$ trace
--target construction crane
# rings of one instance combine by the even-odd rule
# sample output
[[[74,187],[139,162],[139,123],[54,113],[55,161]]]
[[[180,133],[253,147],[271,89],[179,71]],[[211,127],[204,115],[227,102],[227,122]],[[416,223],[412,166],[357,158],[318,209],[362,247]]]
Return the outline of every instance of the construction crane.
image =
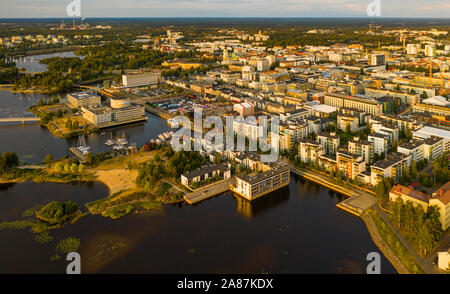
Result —
[[[432,89],[432,57],[430,57],[430,79],[429,81],[430,89]]]

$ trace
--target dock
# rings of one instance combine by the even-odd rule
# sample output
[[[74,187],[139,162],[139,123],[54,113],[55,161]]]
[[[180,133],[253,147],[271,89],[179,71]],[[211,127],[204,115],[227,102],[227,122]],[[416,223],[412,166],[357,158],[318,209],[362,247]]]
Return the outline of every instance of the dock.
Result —
[[[336,206],[341,209],[357,216],[361,216],[363,212],[371,207],[376,203],[376,198],[366,193],[359,194],[361,195],[351,197],[337,204]]]
[[[84,156],[78,149],[74,147],[70,147],[69,149],[83,164],[86,160],[85,154]]]
[[[184,200],[188,203],[192,205],[212,197],[226,192],[230,190],[230,186],[234,179],[232,178],[213,183],[209,185],[184,195]]]
[[[295,173],[309,180],[317,183],[321,185],[337,192],[345,195],[350,197],[336,205],[339,208],[343,210],[359,217],[364,211],[373,206],[376,202],[375,197],[364,191],[357,190],[353,190],[337,185],[330,181],[324,176],[311,172],[300,169],[292,165],[289,165],[291,172]]]

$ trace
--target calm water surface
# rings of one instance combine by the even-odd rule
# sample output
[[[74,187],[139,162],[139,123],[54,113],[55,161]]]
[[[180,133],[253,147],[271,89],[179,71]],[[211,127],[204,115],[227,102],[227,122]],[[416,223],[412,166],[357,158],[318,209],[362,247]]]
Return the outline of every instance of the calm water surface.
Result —
[[[25,68],[27,72],[35,73],[38,72],[43,72],[47,70],[47,65],[45,64],[41,64],[40,61],[44,59],[56,57],[63,57],[61,58],[70,57],[76,57],[83,58],[85,57],[76,56],[74,52],[72,51],[69,51],[65,52],[60,52],[48,54],[35,55],[31,56],[23,57],[16,60],[16,66],[20,69]]]
[[[42,127],[38,124],[14,124],[0,123],[0,153],[8,151],[13,151],[17,153],[22,161],[29,163],[41,163],[48,153],[52,154],[54,158],[59,158],[70,153],[68,148],[77,144],[78,138],[58,138],[54,136],[44,127]],[[116,137],[125,134],[130,142],[136,142],[138,146],[142,146],[147,140],[156,139],[158,135],[171,129],[165,120],[152,114],[148,114],[148,121],[104,130],[104,132],[96,133],[86,136],[86,142],[94,153],[105,151],[112,151],[112,148],[104,144],[111,136]],[[35,105],[42,98],[48,98],[41,94],[15,94],[5,90],[0,90],[0,117],[14,117],[33,116],[26,111],[30,106]]]
[[[64,260],[51,262],[49,257],[55,254],[55,247],[58,240],[72,236],[80,238],[83,244],[79,251],[82,257],[82,271],[88,273],[312,273],[364,273],[367,263],[365,259],[370,251],[380,252],[373,242],[362,220],[339,209],[334,205],[343,198],[330,190],[293,176],[290,185],[252,204],[228,192],[194,206],[182,204],[164,206],[161,211],[149,213],[136,213],[115,221],[98,216],[86,216],[76,223],[50,233],[55,239],[50,244],[41,245],[34,241],[32,233],[19,230],[0,231],[0,273],[64,273],[66,264]],[[26,184],[3,186],[0,192],[1,213],[3,219],[11,220],[25,209],[45,200],[62,198],[75,200],[81,203],[103,197],[108,190],[100,184],[62,186],[53,184]],[[395,273],[395,270],[382,254],[382,273]]]

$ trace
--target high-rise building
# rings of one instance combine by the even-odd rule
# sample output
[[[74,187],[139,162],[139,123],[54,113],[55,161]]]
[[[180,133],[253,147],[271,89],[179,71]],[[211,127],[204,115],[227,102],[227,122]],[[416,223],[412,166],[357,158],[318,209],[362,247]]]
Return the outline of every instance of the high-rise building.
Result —
[[[433,57],[436,56],[436,47],[433,45],[426,45],[425,48],[425,55],[429,57]]]

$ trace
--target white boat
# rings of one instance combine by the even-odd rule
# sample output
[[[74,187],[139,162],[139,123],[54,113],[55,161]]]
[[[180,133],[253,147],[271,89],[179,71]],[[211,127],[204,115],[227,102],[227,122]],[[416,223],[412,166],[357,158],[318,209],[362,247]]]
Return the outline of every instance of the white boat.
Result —
[[[136,146],[136,142],[134,142],[131,140],[130,146],[128,148],[129,150],[133,150],[136,149],[137,145]]]
[[[178,125],[178,124],[177,120],[173,119],[169,119],[168,121],[167,119],[168,124],[170,127],[174,127]]]
[[[84,136],[85,135],[80,135],[78,141],[77,147],[76,149],[82,153],[84,155],[86,155],[90,150],[90,146],[87,146]]]
[[[164,134],[159,134],[158,137],[159,139],[164,140],[165,140],[165,139],[163,135]]]
[[[125,147],[120,145],[116,145],[112,147],[114,151],[115,150],[119,151],[125,149]]]
[[[105,145],[110,146],[114,145],[115,143],[115,142],[112,138],[112,132],[111,134],[111,138],[106,141],[105,144]]]
[[[123,133],[123,136],[121,138],[117,139],[117,144],[123,146],[127,145],[128,143],[127,139],[125,135],[125,133]]]

